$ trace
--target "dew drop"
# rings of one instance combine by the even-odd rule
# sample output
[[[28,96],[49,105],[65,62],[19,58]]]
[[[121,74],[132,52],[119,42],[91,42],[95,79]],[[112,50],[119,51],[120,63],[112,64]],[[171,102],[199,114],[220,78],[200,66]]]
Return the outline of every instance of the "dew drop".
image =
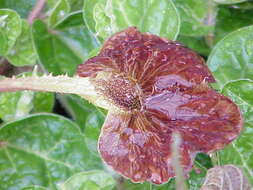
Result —
[[[61,10],[58,15],[60,17],[66,16],[65,15],[65,11]]]

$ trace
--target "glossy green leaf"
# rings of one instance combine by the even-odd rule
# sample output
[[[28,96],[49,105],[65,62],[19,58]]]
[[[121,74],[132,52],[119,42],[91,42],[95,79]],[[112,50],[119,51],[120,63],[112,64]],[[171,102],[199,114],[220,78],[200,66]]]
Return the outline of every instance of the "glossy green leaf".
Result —
[[[68,179],[65,183],[60,186],[60,190],[71,190],[69,189],[78,190],[111,190],[115,185],[115,180],[109,174],[104,172],[105,171],[93,170],[95,171],[91,171],[79,173],[75,175]]]
[[[71,14],[60,23],[57,25],[56,29],[59,30],[59,39],[61,39],[65,44],[71,48],[74,53],[84,61],[84,60],[94,49],[98,47],[99,44],[97,40],[94,36],[87,28],[84,24],[81,11],[78,11]]]
[[[41,63],[46,70],[56,75],[66,73],[70,75],[75,74],[76,66],[82,63],[84,59],[89,53],[97,44],[91,33],[87,29],[85,26],[80,23],[70,27],[66,24],[72,23],[67,21],[64,29],[60,29],[55,33],[48,30],[46,26],[42,21],[39,20],[34,23],[32,28],[34,44],[39,57]]]
[[[54,102],[54,95],[51,93],[32,92],[28,91],[25,91],[21,92],[17,92],[7,93],[9,92],[4,93],[0,93],[0,118],[5,121],[11,121],[25,116],[29,114],[30,113],[47,112],[51,112],[53,108]]]
[[[84,137],[79,129],[79,127],[71,121],[57,115],[43,114],[39,114],[37,115],[32,115],[26,118],[7,124],[0,129],[0,140],[1,144],[0,151],[0,183],[2,188],[6,190],[18,190],[29,185],[38,185],[43,187],[47,187],[53,190],[57,189],[57,185],[62,183],[71,176],[82,171],[93,169],[101,167],[99,162],[90,154],[84,140]]]
[[[217,3],[224,4],[232,4],[239,3],[247,1],[248,0],[213,0]]]
[[[215,78],[219,87],[221,88],[228,82],[232,80],[241,79],[253,79],[253,26],[242,28],[236,31],[229,34],[216,45],[212,51],[208,59],[207,63]]]
[[[67,74],[73,75],[75,71],[75,69],[77,65],[82,63],[82,61],[65,43],[60,40],[57,34],[51,33],[48,30],[46,26],[42,21],[39,20],[35,22],[34,23],[32,28],[33,32],[33,38],[36,50],[39,57],[41,63],[46,70],[53,73],[57,75],[64,73],[69,73]]]
[[[21,17],[23,18],[27,18],[27,17],[34,6],[37,0],[0,0],[0,8],[11,9],[12,9],[18,12]]]
[[[49,22],[49,26],[52,27],[53,27],[70,12],[70,6],[68,1],[66,0],[59,0],[56,4],[52,11],[51,15],[50,13]]]
[[[89,30],[93,32],[94,33],[96,33],[96,31],[95,27],[96,23],[93,16],[95,9],[94,9],[96,4],[100,1],[98,0],[85,0],[83,7],[83,18]]]
[[[251,80],[235,80],[237,81],[233,81],[226,84],[222,90],[222,93],[227,96],[231,98],[240,108],[245,120],[245,122],[253,122],[253,98],[252,94],[253,90],[253,81]]]
[[[5,37],[6,43],[6,48],[2,49],[1,47],[1,55],[6,55],[9,51],[14,45],[16,40],[21,33],[22,29],[22,23],[20,17],[15,11],[8,9],[0,9],[0,30],[1,38],[0,38],[2,41]]]
[[[206,1],[200,0],[174,0],[175,5],[177,8],[179,12],[181,20],[181,25],[180,34],[190,36],[202,36],[206,35],[214,30],[215,18],[216,12],[217,10],[214,3],[213,4],[213,0],[204,0]]]
[[[37,56],[33,47],[31,33],[30,28],[28,24],[24,19],[22,22],[22,30],[21,34],[17,39],[15,45],[12,47],[7,56],[7,58],[12,65],[17,66],[32,65],[36,63],[37,57]]]
[[[232,164],[237,165],[244,169],[244,171],[248,178],[251,184],[253,185],[253,152],[252,154],[253,146],[253,140],[252,136],[253,130],[253,98],[252,94],[253,90],[253,80],[238,80],[236,81],[230,82],[223,87],[222,93],[228,96],[239,106],[242,113],[244,117],[244,127],[239,137],[234,141],[226,148],[224,150],[220,151],[219,158],[222,164]]]
[[[139,28],[142,32],[148,32],[164,37],[171,39],[176,39],[177,35],[179,31],[180,23],[178,14],[176,9],[172,1],[164,0],[157,1],[155,0],[128,0],[124,1],[118,0],[114,0],[108,1],[104,0],[100,1],[88,0],[84,2],[84,19],[90,29],[104,40],[113,34],[126,28],[130,26],[135,26]]]
[[[229,33],[243,27],[253,25],[253,10],[252,12],[253,6],[253,2],[252,5],[252,9],[243,9],[232,7],[228,5],[219,6],[218,12],[216,20],[215,35],[215,41],[217,42],[220,40]],[[237,6],[240,5],[239,3]]]

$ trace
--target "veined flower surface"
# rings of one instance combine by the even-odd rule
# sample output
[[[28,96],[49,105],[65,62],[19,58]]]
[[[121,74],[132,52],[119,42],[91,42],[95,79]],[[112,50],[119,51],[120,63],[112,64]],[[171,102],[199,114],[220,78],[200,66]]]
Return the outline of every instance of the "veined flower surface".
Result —
[[[241,130],[243,121],[238,107],[228,98],[218,93],[207,85],[215,81],[201,57],[191,50],[176,42],[164,39],[154,35],[139,32],[136,28],[131,27],[114,35],[106,41],[99,54],[78,67],[77,76],[94,78],[96,91],[119,109],[110,109],[100,135],[99,144],[99,151],[105,162],[118,172],[136,182],[149,181],[156,184],[164,183],[175,176],[172,164],[172,153],[170,147],[172,143],[172,135],[175,131],[180,134],[182,141],[180,148],[181,162],[185,175],[191,170],[195,156],[198,152],[210,153],[223,148],[238,136]]]

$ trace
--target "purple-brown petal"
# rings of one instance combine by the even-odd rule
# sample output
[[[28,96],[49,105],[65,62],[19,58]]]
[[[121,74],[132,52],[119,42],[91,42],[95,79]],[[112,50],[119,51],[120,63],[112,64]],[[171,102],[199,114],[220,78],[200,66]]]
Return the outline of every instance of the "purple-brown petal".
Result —
[[[105,162],[115,170],[124,176],[131,179],[134,182],[140,182],[149,181],[156,184],[166,183],[170,178],[174,177],[174,173],[172,165],[172,160],[170,147],[171,145],[171,132],[163,133],[153,126],[141,112],[137,112],[135,113],[109,113],[102,129],[99,141],[99,151]],[[191,169],[193,159],[190,157],[194,157],[195,153],[189,151],[187,146],[183,145],[180,148],[181,157],[182,155],[181,163],[186,172]]]
[[[138,83],[145,93],[149,93],[152,91],[152,87],[156,81],[158,77],[166,75],[176,74],[185,80],[195,84],[200,84],[202,81],[211,82],[215,81],[204,61],[198,54],[187,48],[177,42],[165,39],[151,34],[139,32],[135,27],[131,27],[114,35],[106,41],[98,56],[90,59],[85,63],[78,66],[77,74],[84,77],[96,75],[98,71],[112,71],[116,73],[123,73],[127,76],[138,82]]]

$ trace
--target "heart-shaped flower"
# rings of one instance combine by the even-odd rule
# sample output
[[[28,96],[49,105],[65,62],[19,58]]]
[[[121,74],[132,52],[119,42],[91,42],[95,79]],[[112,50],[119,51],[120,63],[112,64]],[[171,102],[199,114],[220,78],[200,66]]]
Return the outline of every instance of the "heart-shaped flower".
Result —
[[[231,100],[217,92],[208,86],[208,82],[215,82],[203,59],[193,51],[176,42],[167,40],[147,33],[140,33],[134,26],[114,35],[106,41],[99,54],[78,67],[77,74],[82,77],[98,77],[97,90],[121,110],[110,110],[103,127],[99,140],[99,151],[105,162],[118,172],[136,182],[148,181],[158,184],[166,182],[175,175],[173,171],[171,145],[173,132],[177,132],[181,135],[182,143],[180,147],[181,157],[181,163],[186,173],[191,170],[195,155],[199,152],[211,153],[224,147],[238,136],[242,126],[242,119],[239,109]],[[102,73],[101,77],[96,76]]]
[[[179,133],[182,141],[179,150],[181,157],[180,162],[186,175],[191,170],[195,156],[199,152],[211,153],[223,148],[237,137],[241,130],[243,121],[238,107],[228,98],[218,93],[207,85],[215,81],[203,60],[203,59],[193,51],[174,41],[167,40],[151,34],[139,32],[136,28],[131,27],[121,32],[117,33],[107,40],[98,55],[88,60],[77,68],[77,76],[73,77],[61,76],[55,77],[51,76],[37,77],[38,76],[15,79],[5,79],[0,81],[0,91],[32,90],[49,91],[78,94],[95,104],[109,110],[108,114],[99,139],[99,151],[104,161],[116,171],[135,182],[149,181],[156,184],[164,183],[176,175],[173,169],[171,145],[173,142],[172,133]]]

